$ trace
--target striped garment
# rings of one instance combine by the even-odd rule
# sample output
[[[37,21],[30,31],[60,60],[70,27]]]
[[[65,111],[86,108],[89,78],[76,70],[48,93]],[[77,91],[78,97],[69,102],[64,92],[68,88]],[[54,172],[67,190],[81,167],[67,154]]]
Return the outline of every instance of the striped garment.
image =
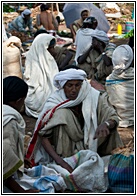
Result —
[[[133,193],[134,191],[134,155],[126,156],[122,154],[114,154],[110,159],[109,165],[108,168],[108,173],[109,187],[112,192],[117,193]]]

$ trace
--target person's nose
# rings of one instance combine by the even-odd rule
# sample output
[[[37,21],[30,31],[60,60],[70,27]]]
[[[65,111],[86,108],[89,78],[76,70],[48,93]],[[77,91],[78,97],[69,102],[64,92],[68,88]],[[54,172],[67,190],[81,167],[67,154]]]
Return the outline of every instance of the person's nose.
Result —
[[[72,86],[72,92],[76,92],[76,86],[74,86],[76,85]]]

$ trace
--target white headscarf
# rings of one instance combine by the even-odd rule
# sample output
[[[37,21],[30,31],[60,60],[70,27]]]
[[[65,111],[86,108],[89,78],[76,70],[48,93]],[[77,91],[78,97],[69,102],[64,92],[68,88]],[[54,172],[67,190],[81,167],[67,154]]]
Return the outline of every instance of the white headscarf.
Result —
[[[21,14],[21,15],[24,19],[24,15],[28,15],[32,13],[31,12],[29,9],[25,9]]]
[[[65,71],[60,71],[59,73],[55,75],[53,82],[54,86],[58,88],[59,89],[63,88],[63,87],[68,80],[85,80],[87,76],[87,75],[84,70],[69,68],[71,69],[63,70]]]
[[[117,71],[119,73],[121,73],[128,68],[129,68],[130,64],[131,65],[133,58],[133,52],[130,46],[125,44],[124,46],[124,44],[119,46],[114,50],[112,57],[113,69]]]
[[[109,41],[108,35],[103,31],[101,30],[96,31],[95,33],[93,33],[92,37],[94,37],[103,42],[107,45],[108,45]]]

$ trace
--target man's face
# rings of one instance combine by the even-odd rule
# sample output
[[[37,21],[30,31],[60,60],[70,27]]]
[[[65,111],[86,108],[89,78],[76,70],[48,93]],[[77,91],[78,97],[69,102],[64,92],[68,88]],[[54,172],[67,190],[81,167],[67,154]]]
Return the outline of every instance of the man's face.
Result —
[[[71,100],[75,100],[77,97],[79,93],[80,89],[82,85],[82,82],[84,81],[80,80],[69,80],[69,82],[68,80],[64,86],[64,91],[66,95],[67,98]]]

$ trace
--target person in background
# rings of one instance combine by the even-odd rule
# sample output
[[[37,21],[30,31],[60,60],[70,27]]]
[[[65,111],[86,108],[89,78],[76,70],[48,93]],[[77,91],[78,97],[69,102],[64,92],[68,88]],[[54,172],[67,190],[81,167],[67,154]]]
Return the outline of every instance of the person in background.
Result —
[[[39,114],[42,110],[45,102],[49,96],[55,89],[53,82],[54,75],[58,73],[58,67],[54,57],[56,54],[55,48],[56,42],[55,37],[49,34],[43,33],[38,35],[37,35],[32,43],[30,49],[27,53],[25,63],[25,68],[23,76],[25,82],[28,84],[29,88],[27,96],[25,100],[25,107],[26,113],[28,116],[32,116],[36,118],[37,118]]]
[[[13,20],[13,21],[8,24],[8,28],[7,31],[10,32],[15,31],[19,32],[23,32],[23,33],[27,34],[28,32],[33,33],[34,31],[32,23],[32,18],[30,17],[31,15],[31,11],[29,9],[25,9],[21,14],[22,15],[20,15]],[[28,26],[28,30],[26,29]]]
[[[83,26],[83,22],[88,16],[89,18],[89,11],[87,10],[83,10],[81,13],[81,18],[77,20],[76,20],[71,24],[70,25],[70,29],[72,34],[73,42],[75,42],[76,32],[77,30]]]
[[[70,165],[67,164],[61,157],[68,157],[73,155],[77,152],[81,150],[88,149],[98,153],[101,156],[109,155],[113,149],[119,146],[123,146],[121,140],[117,131],[118,122],[118,118],[115,109],[109,104],[108,100],[107,93],[100,94],[100,92],[91,87],[89,83],[86,78],[87,76],[85,72],[77,67],[72,65],[63,70],[55,75],[53,83],[57,90],[52,94],[50,96],[43,107],[43,109],[36,123],[34,133],[27,152],[26,157],[30,160],[34,159],[35,164],[47,164],[49,160],[53,160],[71,173],[73,171]]]
[[[21,107],[23,106],[28,90],[28,85],[21,79],[15,76],[9,76],[3,79],[3,179],[4,191],[5,193],[9,192],[18,193],[38,193],[39,191],[40,190],[31,189],[25,190],[15,181],[20,178],[24,172],[24,162],[27,168],[31,166],[30,162],[27,161],[29,160],[24,160],[24,145],[25,127],[25,123],[23,118],[20,113]]]
[[[129,127],[134,126],[134,67],[131,66],[133,58],[133,52],[130,46],[125,44],[117,47],[116,48],[113,53],[112,57],[113,69],[112,73],[106,78],[106,85],[105,83],[106,90],[108,94],[110,103],[114,106],[117,112],[119,119],[119,127]]]
[[[41,4],[40,7],[41,13],[37,15],[36,20],[37,20],[36,24],[37,22],[37,27],[40,28],[38,27],[42,25],[42,28],[45,28],[48,32],[49,30],[53,30],[57,31],[58,29],[58,22],[50,10],[50,6],[47,4]]]
[[[99,31],[100,33],[100,30],[97,30],[96,28],[98,24],[98,23],[95,17],[88,17],[83,21],[83,25],[76,33],[76,37],[74,45],[76,46],[76,51],[75,60],[77,66],[77,63],[78,65],[77,58],[81,55],[87,50],[90,48],[92,41],[92,36],[96,34]]]
[[[104,85],[106,80],[106,77],[111,73],[113,69],[112,60],[113,51],[115,50],[116,46],[115,44],[109,42],[109,39],[107,35],[104,31],[98,31],[92,38],[92,43],[90,47],[87,51],[85,51],[83,55],[79,56],[77,60],[78,62],[78,66],[86,71],[89,79],[94,79],[98,81],[100,83]]]
[[[69,48],[68,50],[66,45],[65,45],[61,47],[55,45],[55,53],[54,57],[58,66],[59,70],[61,70],[62,69],[70,63],[74,61],[75,52],[74,54],[74,52],[69,50]],[[44,33],[49,34],[49,32],[44,29],[40,29],[36,31],[34,35],[34,39],[37,35]]]

